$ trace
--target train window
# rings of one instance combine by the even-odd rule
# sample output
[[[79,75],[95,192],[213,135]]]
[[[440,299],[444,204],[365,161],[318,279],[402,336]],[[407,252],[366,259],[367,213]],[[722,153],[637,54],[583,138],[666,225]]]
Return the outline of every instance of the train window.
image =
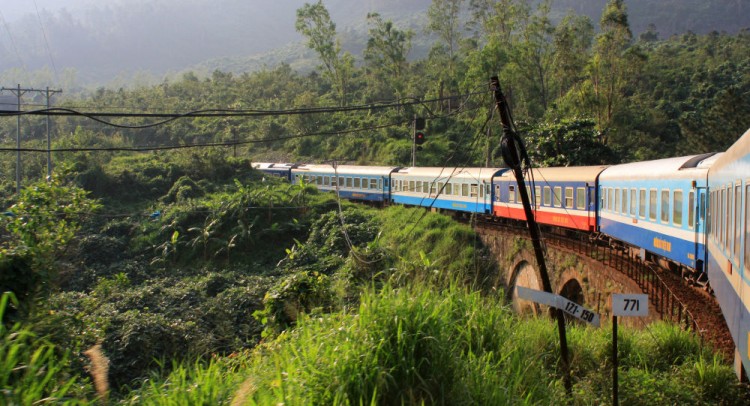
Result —
[[[354,182],[353,187],[356,188],[361,188],[362,186],[362,179],[360,178],[354,178]],[[366,179],[365,180],[366,182]]]
[[[390,180],[389,178],[385,178],[384,181],[386,189],[388,187],[389,187]],[[383,182],[383,179],[381,179],[381,182]]]
[[[538,208],[541,204],[542,198],[541,191],[541,187],[539,186],[535,186],[534,190],[535,196],[535,204]]]
[[[383,180],[384,179],[380,178],[378,179],[377,180],[377,189],[379,190],[383,190]],[[373,179],[372,178],[371,183],[375,181],[375,179]]]
[[[330,184],[330,178],[329,176],[325,176],[324,179],[324,184],[325,186],[329,186]]]
[[[469,194],[469,185],[467,184],[461,184],[461,196],[468,196]]]
[[[453,190],[452,185],[451,183],[446,183],[445,188],[445,194],[447,195],[451,195],[453,194]],[[498,187],[499,189],[499,186]],[[499,197],[499,194],[498,195]]]
[[[437,196],[437,184],[434,182],[430,184],[430,195],[433,196]]]
[[[731,184],[727,189],[727,201],[725,233],[725,248],[728,256],[731,256],[731,244],[733,236],[732,230],[733,218],[733,190]]]
[[[745,272],[750,272],[750,233],[747,226],[748,222],[747,220],[750,215],[750,185],[747,185],[745,191],[745,208],[744,212],[745,220],[742,224],[744,229],[744,264]]]
[[[716,206],[715,205],[715,194],[713,191],[709,193],[709,202],[708,211],[709,209],[708,218],[707,228],[709,235],[713,238],[714,236],[714,230],[713,232],[714,223],[713,219],[715,218],[714,210]]]
[[[608,207],[609,211],[614,212],[615,208],[615,191],[613,188],[609,188],[608,191]]]
[[[640,189],[639,192],[639,217],[643,219],[645,219],[646,215],[646,190],[644,189]]]
[[[582,210],[586,209],[586,205],[585,204],[586,200],[585,195],[585,188],[577,188],[576,191],[576,208]]]
[[[673,220],[672,221],[675,226],[682,226],[683,210],[683,191],[675,190],[673,194],[672,207],[672,216]]]
[[[711,217],[712,217],[711,221],[712,225],[711,224],[714,241],[717,241],[718,228],[719,222],[718,218],[719,208],[718,201],[719,197],[719,193],[716,191],[712,192],[713,200],[711,205],[712,213]]]
[[[471,190],[470,197],[476,198],[477,196],[478,198],[478,185],[476,184],[471,184]]]
[[[515,195],[516,195],[515,187],[517,186],[513,185],[509,185],[508,187],[509,191],[509,195],[508,202],[513,203],[511,202],[515,202],[516,199]],[[499,188],[498,191],[499,193]]]
[[[736,185],[734,195],[734,220],[733,224],[734,228],[734,258],[739,262],[740,247],[741,233],[741,224],[747,224],[746,221],[743,223],[741,217],[741,199],[742,195],[741,190],[741,185]]]
[[[656,221],[657,206],[657,191],[654,189],[650,189],[649,192],[649,219],[653,221]]]
[[[725,212],[726,214],[726,189],[722,188],[720,195],[720,201],[719,205],[720,211],[718,218],[719,222],[719,227],[718,231],[719,235],[719,242],[722,246],[725,240],[724,234],[724,230],[726,221]]]
[[[621,194],[621,205],[622,205],[621,209],[621,213],[627,215],[628,211],[627,196],[627,189],[623,187]]]
[[[573,208],[574,195],[573,188],[569,187],[565,187],[565,207],[569,208]]]
[[[485,184],[485,194],[488,196],[490,196],[491,192],[491,184]]]
[[[411,180],[413,181],[409,181],[409,187],[408,191],[410,192],[414,192],[416,191],[415,186],[415,181]]]
[[[543,205],[547,206],[551,206],[551,189],[548,185],[543,188]]]
[[[340,177],[342,176],[338,177],[338,183],[339,187],[344,187],[345,185],[345,181],[344,177]]]
[[[553,206],[558,207],[562,206],[562,188],[560,187],[554,187],[553,192]]]
[[[438,185],[438,193],[441,194],[445,194],[445,183],[443,182],[439,182]]]
[[[670,190],[661,190],[661,214],[660,218],[661,222],[665,223],[669,223],[669,204]]]
[[[635,217],[637,216],[637,193],[636,189],[632,188],[634,189],[630,189],[630,195],[629,214],[630,216]]]
[[[615,189],[615,193],[614,206],[612,209],[612,211],[614,211],[616,213],[620,211],[620,189],[619,187]]]
[[[690,191],[688,197],[688,228],[692,229],[694,227],[695,221],[695,193],[694,191]]]
[[[333,187],[337,186],[337,182],[336,177],[331,177],[331,186]]]
[[[350,188],[352,187],[352,183],[353,179],[349,177],[348,177],[346,178],[345,179],[345,183],[346,187]]]

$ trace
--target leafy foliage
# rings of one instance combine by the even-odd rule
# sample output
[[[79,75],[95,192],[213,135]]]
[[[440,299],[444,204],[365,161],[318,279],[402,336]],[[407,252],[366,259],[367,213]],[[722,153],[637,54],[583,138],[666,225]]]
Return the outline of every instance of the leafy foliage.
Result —
[[[88,192],[74,185],[65,183],[61,178],[56,176],[47,181],[40,181],[23,189],[0,221],[3,226],[0,237],[0,291],[12,291],[24,302],[35,293],[49,289],[51,283],[56,283],[56,262],[79,230],[83,221],[100,207],[98,201],[88,198]]]

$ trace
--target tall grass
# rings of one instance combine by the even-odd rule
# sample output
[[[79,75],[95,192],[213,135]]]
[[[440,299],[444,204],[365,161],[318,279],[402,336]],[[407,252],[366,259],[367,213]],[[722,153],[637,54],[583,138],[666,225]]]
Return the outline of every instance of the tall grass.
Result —
[[[206,361],[200,360],[190,363],[172,365],[169,374],[164,378],[160,372],[154,372],[150,378],[146,380],[140,388],[130,393],[128,397],[119,403],[126,405],[140,405],[145,404],[157,406],[207,405],[228,404],[235,395],[236,389],[244,377],[238,372],[244,368],[244,357],[239,357],[235,354],[230,357],[220,358],[211,358]]]
[[[5,292],[0,299],[0,347],[0,404],[11,405],[60,404],[86,404],[88,401],[74,397],[91,389],[81,383],[68,371],[69,359],[68,353],[60,350],[51,343],[18,323],[6,327],[3,320],[9,304],[19,305],[13,293]]]
[[[357,313],[301,317],[296,327],[261,345],[251,352],[229,359],[218,359],[211,363],[179,366],[164,380],[152,379],[125,404],[171,404],[292,405],[456,405],[557,404],[566,402],[559,362],[559,350],[554,322],[546,318],[519,319],[494,298],[484,297],[455,283],[443,289],[415,286],[369,290],[363,293]],[[629,405],[676,404],[747,404],[747,389],[737,384],[730,366],[716,358],[688,333],[666,324],[657,324],[640,331],[620,330],[620,402]],[[607,404],[611,402],[611,329],[573,326],[568,330],[574,383],[573,404]],[[658,361],[665,354],[668,361]]]
[[[554,398],[558,388],[549,385],[542,362],[548,358],[547,346],[538,346],[531,354],[516,350],[516,342],[532,342],[528,338],[549,335],[554,331],[541,323],[519,330],[506,307],[496,302],[482,298],[479,294],[466,292],[454,284],[439,294],[426,288],[385,289],[378,293],[369,292],[363,296],[358,314],[341,314],[326,318],[308,318],[301,320],[298,329],[284,334],[279,339],[258,351],[248,375],[253,377],[257,389],[248,399],[248,404],[275,404],[281,402],[288,404],[470,404],[547,403]]]

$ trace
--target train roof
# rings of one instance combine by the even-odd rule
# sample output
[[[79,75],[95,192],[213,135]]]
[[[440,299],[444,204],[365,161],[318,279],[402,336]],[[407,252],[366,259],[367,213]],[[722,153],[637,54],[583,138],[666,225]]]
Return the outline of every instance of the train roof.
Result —
[[[328,164],[324,165],[320,164],[308,164],[306,165],[301,165],[293,170],[294,173],[311,173],[337,175],[376,175],[387,176],[399,167],[383,166],[366,166],[344,165],[337,165],[335,169],[332,165]]]
[[[707,153],[709,154],[694,155],[631,163],[610,166],[601,173],[600,178],[601,181],[612,180],[624,180],[637,179],[641,180],[694,178],[706,173],[708,169],[716,160],[715,153]]]
[[[555,167],[535,168],[532,170],[534,181],[538,183],[543,182],[563,182],[567,181],[588,182],[593,185],[600,174],[609,166],[603,165],[598,166],[582,166],[560,167]],[[503,174],[503,180],[516,180],[512,171],[508,171]],[[530,180],[527,173],[525,181]]]
[[[719,170],[723,168],[728,164],[737,163],[742,160],[746,161],[750,161],[750,158],[746,158],[750,155],[750,129],[748,129],[726,152],[719,157],[711,168],[711,172]]]
[[[277,163],[259,162],[255,162],[250,165],[254,169],[289,169],[294,167],[297,165],[290,163]]]
[[[439,179],[444,180],[448,178],[455,179],[469,179],[490,181],[495,176],[496,176],[509,169],[505,168],[480,168],[446,167],[409,167],[402,168],[392,174],[395,176],[410,176],[434,179]]]

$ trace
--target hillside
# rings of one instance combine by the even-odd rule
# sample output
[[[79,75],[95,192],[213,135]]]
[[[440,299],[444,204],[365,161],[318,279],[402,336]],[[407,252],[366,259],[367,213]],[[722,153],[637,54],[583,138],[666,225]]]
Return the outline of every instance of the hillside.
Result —
[[[14,82],[29,81],[28,72],[46,68],[59,84],[63,72],[84,84],[108,83],[116,76],[150,76],[157,81],[167,73],[189,70],[209,72],[215,69],[236,72],[253,71],[265,66],[273,67],[282,61],[303,68],[313,66],[294,26],[296,11],[306,1],[238,0],[222,0],[214,2],[204,0],[120,1],[101,3],[73,3],[76,7],[47,10],[43,7],[38,14],[29,14],[7,22],[0,34],[0,80]],[[735,33],[750,26],[746,1],[740,0],[672,0],[666,1],[626,0],[631,27],[636,35],[653,24],[661,38],[684,32],[706,33],[714,30]],[[362,49],[366,34],[365,18],[368,12],[377,12],[402,27],[412,28],[417,33],[413,58],[426,55],[430,42],[423,29],[430,0],[413,0],[406,2],[391,0],[370,0],[366,1],[326,0],[326,5],[347,49]],[[586,15],[596,23],[607,0],[558,0],[552,2],[552,16],[558,20],[569,10]]]

